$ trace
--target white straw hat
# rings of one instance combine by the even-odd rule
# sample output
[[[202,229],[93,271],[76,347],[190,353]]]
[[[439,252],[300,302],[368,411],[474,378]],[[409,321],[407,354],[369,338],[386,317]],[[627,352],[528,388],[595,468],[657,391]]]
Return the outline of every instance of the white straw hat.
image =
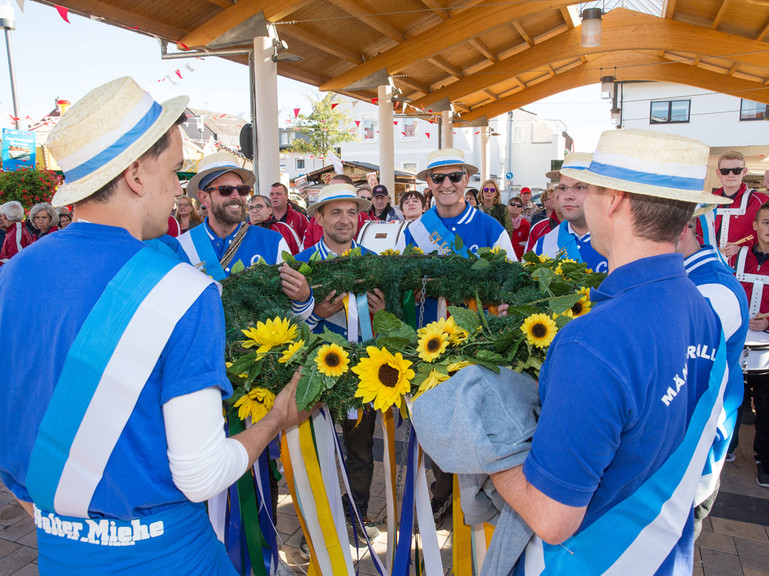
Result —
[[[184,95],[159,104],[130,77],[122,77],[94,89],[67,110],[51,132],[46,142],[46,146],[64,172],[66,182],[56,193],[52,201],[53,206],[57,207],[70,205],[87,198],[122,173],[130,164],[138,159],[170,129],[186,109],[189,99]]]
[[[693,203],[706,203],[729,204],[731,200],[705,192],[704,188],[710,150],[707,145],[699,141],[673,134],[644,130],[626,129],[603,132],[587,170],[561,169],[561,174],[594,185],[639,194]]]
[[[465,162],[464,155],[461,149],[451,148],[447,148],[434,151],[428,157],[428,165],[426,169],[421,171],[417,174],[417,179],[427,181],[428,175],[431,170],[438,167],[459,165],[457,166],[463,166],[469,177],[478,172],[478,168]]]
[[[198,200],[198,191],[202,188],[206,187],[212,181],[222,175],[231,172],[238,174],[242,180],[244,184],[251,186],[255,183],[255,176],[252,170],[245,168],[246,159],[237,156],[228,152],[217,152],[204,157],[199,161],[197,174],[191,179],[187,185],[187,195]]]
[[[318,201],[307,208],[307,212],[310,217],[314,216],[318,209],[331,202],[342,200],[356,202],[360,211],[368,210],[372,204],[367,200],[358,197],[354,186],[348,184],[340,183],[326,186],[320,190]]]
[[[546,173],[546,177],[551,181],[556,182],[560,179],[561,170],[565,169],[586,170],[590,165],[592,158],[592,154],[588,153],[569,153],[564,159],[561,168],[558,170],[550,171]]]

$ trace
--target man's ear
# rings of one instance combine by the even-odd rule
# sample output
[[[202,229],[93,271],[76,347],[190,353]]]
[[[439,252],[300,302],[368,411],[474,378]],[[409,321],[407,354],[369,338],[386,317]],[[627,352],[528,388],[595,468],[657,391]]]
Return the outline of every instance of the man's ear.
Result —
[[[133,193],[139,197],[143,197],[147,192],[145,186],[145,179],[141,164],[139,160],[132,162],[123,172],[121,176],[125,181],[128,187]]]
[[[617,211],[624,202],[628,202],[626,192],[607,188],[606,191],[610,196],[610,201],[608,205],[608,211],[607,215],[611,216]]]

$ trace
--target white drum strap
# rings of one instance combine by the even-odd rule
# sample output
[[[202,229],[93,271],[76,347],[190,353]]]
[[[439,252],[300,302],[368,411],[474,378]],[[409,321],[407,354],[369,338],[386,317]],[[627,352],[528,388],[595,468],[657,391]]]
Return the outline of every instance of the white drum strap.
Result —
[[[754,317],[759,313],[765,284],[767,280],[767,276],[756,274],[746,274],[744,271],[749,247],[743,247],[738,254],[736,269],[736,277],[738,281],[749,283],[753,285],[749,311],[749,316]]]
[[[723,208],[719,207],[717,211],[722,218],[721,221],[721,230],[719,240],[719,248],[723,250],[723,249],[728,242],[728,236],[730,220],[731,216],[745,215],[748,202],[753,190],[746,190],[742,198],[741,203],[739,208]]]

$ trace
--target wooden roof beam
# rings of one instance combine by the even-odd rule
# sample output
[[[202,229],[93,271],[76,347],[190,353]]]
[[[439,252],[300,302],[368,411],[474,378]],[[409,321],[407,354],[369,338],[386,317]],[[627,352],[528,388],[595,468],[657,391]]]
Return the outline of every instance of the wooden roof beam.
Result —
[[[581,29],[574,28],[511,57],[506,58],[485,68],[484,74],[469,76],[437,90],[419,100],[421,106],[445,98],[455,101],[494,85],[510,77],[529,71],[542,69],[552,62],[563,59],[562,54],[585,55],[632,50],[653,50],[686,52],[700,54],[703,61],[709,57],[726,58],[746,64],[767,68],[766,55],[766,44],[742,37],[623,9],[618,7],[604,16],[604,29],[601,47],[595,48],[581,48]]]
[[[555,9],[573,3],[575,0],[544,0],[536,2],[484,5],[462,12],[461,16],[454,16],[437,24],[429,29],[398,45],[341,74],[322,86],[323,91],[342,89],[356,81],[384,68],[391,74],[397,74],[413,63],[433,56],[472,37],[476,37],[487,30],[497,27],[499,23],[520,18],[528,15]]]
[[[215,5],[223,8],[227,8],[231,6],[232,2],[229,0],[205,0],[208,2]]]
[[[518,33],[529,46],[533,47],[535,43],[532,39],[526,32],[520,22],[516,20],[512,24],[515,29]]]
[[[332,4],[360,20],[372,28],[378,31],[382,34],[400,43],[407,39],[405,35],[390,25],[381,18],[370,14],[367,9],[363,8],[353,0],[327,0]]]
[[[325,82],[328,79],[319,74],[302,69],[294,64],[286,62],[279,62],[277,65],[278,73],[282,76],[313,85],[318,86]]]
[[[757,42],[763,40],[766,35],[769,34],[769,20],[756,38]]]
[[[483,93],[490,97],[492,100],[497,101],[499,100],[499,97],[490,90],[488,89],[487,89],[483,91]]]
[[[459,68],[451,64],[441,57],[439,56],[435,56],[427,59],[427,61],[451,75],[459,79],[465,77],[465,73]]]
[[[132,11],[122,9],[102,2],[98,7],[98,16],[105,18],[107,22],[138,30],[142,32],[153,34],[175,42],[184,35],[185,30],[156,20],[139,15]],[[88,17],[94,13],[94,3],[89,0],[56,0],[56,3],[73,11],[84,15]]]
[[[406,86],[420,93],[425,95],[430,93],[430,88],[426,85],[414,80],[411,78],[403,76],[398,76],[394,77],[395,84],[401,83]]]
[[[468,39],[468,43],[479,52],[488,60],[493,63],[499,62],[498,56],[491,51],[479,38],[473,38],[469,40]]]
[[[570,14],[568,8],[564,7],[560,7],[559,10],[564,20],[565,25],[569,28],[573,28],[574,27],[574,23],[573,22]]]
[[[716,16],[712,24],[711,25],[711,29],[717,29],[724,17],[729,6],[731,0],[722,0],[722,3]]]
[[[443,20],[446,20],[450,18],[449,12],[444,8],[435,0],[419,0],[420,3],[429,8],[438,16]]]
[[[183,37],[180,42],[190,47],[202,47],[263,10],[266,19],[270,22],[277,12],[283,13],[292,6],[301,4],[305,0],[239,0],[239,1],[215,15],[200,26]]]
[[[305,30],[295,25],[289,26],[281,26],[280,31],[281,36],[296,39],[315,48],[339,58],[346,60],[355,64],[360,63],[364,61],[363,56],[337,44],[319,37],[316,33]]]
[[[666,19],[673,19],[674,17],[677,0],[665,0],[662,10],[662,17]]]

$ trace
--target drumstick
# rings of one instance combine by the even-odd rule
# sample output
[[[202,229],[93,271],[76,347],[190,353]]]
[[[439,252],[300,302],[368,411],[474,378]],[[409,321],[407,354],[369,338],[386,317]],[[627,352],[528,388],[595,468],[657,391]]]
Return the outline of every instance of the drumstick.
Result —
[[[759,314],[751,318],[756,320],[759,319],[769,318],[769,313],[762,313],[764,314]]]
[[[745,237],[741,239],[734,242],[733,243],[733,244],[738,245],[743,243],[753,238],[753,234],[750,235]]]

